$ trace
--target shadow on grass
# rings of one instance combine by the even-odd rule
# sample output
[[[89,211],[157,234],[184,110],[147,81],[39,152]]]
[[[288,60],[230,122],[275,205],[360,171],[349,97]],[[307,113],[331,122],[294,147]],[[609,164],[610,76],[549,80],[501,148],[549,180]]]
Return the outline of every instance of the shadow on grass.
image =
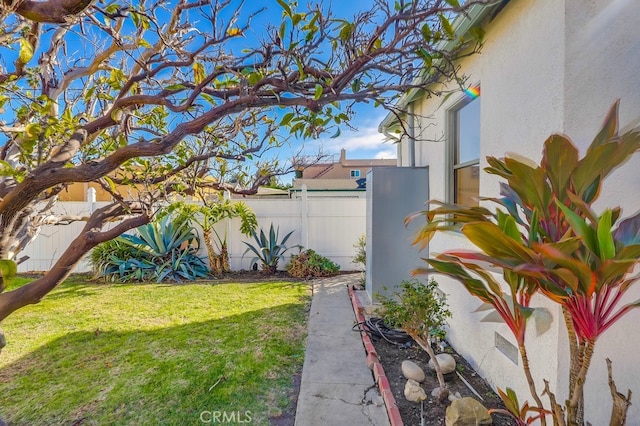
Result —
[[[12,425],[53,424],[199,424],[201,413],[208,411],[224,411],[250,415],[258,423],[265,423],[268,416],[285,409],[288,401],[287,394],[293,374],[301,368],[304,354],[303,339],[306,330],[302,305],[289,304],[204,322],[195,322],[172,327],[147,331],[115,332],[104,330],[92,332],[74,332],[52,341],[0,370],[0,414]],[[71,286],[70,291],[81,291],[82,287]]]

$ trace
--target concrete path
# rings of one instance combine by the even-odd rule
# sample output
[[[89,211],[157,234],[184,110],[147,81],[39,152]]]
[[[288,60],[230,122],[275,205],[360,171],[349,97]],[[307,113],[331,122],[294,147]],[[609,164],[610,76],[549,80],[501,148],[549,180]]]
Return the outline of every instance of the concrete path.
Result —
[[[389,422],[385,407],[380,396],[371,371],[367,368],[365,352],[359,332],[352,331],[352,327],[355,323],[355,317],[347,289],[348,285],[356,284],[360,278],[359,273],[318,280],[313,282],[313,295],[310,313],[307,345],[295,420],[295,426],[347,425],[352,426],[366,425],[387,426]]]

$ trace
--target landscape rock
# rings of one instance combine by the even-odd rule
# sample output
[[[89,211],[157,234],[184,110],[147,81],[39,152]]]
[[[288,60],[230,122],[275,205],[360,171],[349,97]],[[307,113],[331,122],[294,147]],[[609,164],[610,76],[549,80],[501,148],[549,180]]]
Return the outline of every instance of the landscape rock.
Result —
[[[423,382],[425,379],[425,374],[422,368],[414,362],[409,360],[403,361],[401,366],[402,372],[405,378],[414,380],[418,382]]]
[[[452,402],[456,400],[458,400],[462,398],[461,394],[458,392],[454,392],[456,393],[450,393],[448,397],[449,401]]]
[[[437,360],[443,374],[448,374],[454,372],[456,367],[456,362],[454,358],[450,354],[446,353],[442,353],[437,355],[436,356]],[[431,370],[436,371],[432,360],[430,360],[428,365]]]
[[[404,394],[406,399],[411,402],[420,402],[426,400],[427,398],[426,394],[424,390],[416,380],[409,379],[405,385]]]
[[[431,392],[431,396],[435,398],[443,398],[445,397],[451,402],[457,399],[461,399],[461,396],[459,392],[451,393],[450,394],[450,390],[447,390],[447,392],[445,395],[441,395],[441,388],[439,387],[435,387]]]
[[[488,425],[493,423],[491,416],[486,408],[479,402],[473,398],[469,397],[467,397],[453,401],[446,411],[445,426]]]

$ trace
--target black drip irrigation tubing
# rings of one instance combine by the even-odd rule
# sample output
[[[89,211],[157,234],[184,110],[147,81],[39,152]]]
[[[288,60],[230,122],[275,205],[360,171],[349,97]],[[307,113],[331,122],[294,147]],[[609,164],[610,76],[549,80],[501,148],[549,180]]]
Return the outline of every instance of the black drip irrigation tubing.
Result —
[[[402,346],[413,340],[404,330],[387,327],[382,318],[373,317],[361,322],[357,323],[351,328],[355,331],[357,326],[358,331],[366,333],[371,337],[381,338],[390,343],[395,345]]]

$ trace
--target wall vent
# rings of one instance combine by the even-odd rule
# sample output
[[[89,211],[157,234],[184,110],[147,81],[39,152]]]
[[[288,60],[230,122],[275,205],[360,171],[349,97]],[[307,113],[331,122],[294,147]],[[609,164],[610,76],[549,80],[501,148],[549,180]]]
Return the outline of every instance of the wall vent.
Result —
[[[518,365],[519,352],[516,346],[511,343],[505,338],[501,335],[495,331],[495,347],[510,360],[516,365]]]

